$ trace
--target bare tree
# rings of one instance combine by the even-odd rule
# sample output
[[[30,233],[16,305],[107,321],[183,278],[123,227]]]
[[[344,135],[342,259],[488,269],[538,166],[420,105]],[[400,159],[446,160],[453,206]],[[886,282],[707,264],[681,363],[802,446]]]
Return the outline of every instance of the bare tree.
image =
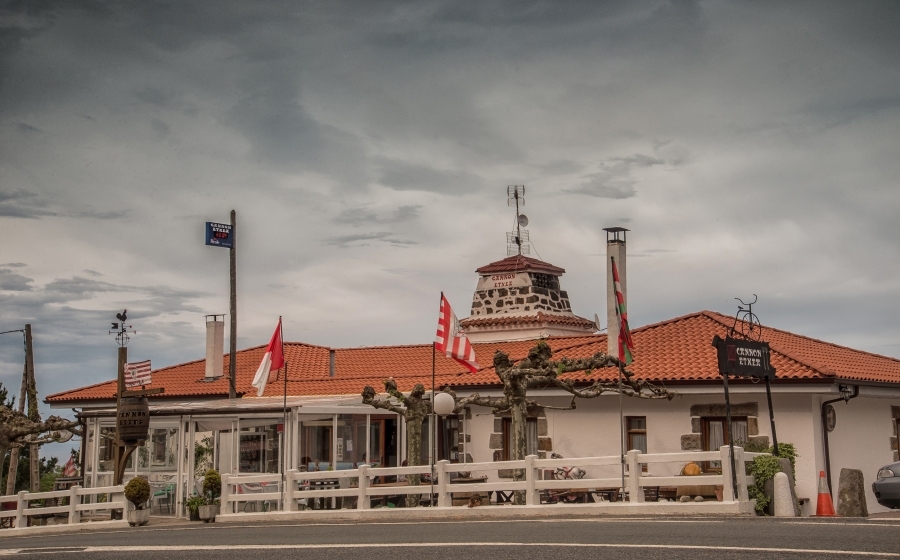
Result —
[[[365,387],[362,394],[364,404],[396,413],[405,419],[407,438],[407,459],[409,467],[421,465],[421,453],[422,431],[423,422],[432,412],[431,401],[425,399],[426,390],[421,383],[416,384],[407,396],[398,390],[396,382],[391,378],[384,381],[385,390],[390,398],[377,398],[375,390],[369,386]],[[419,495],[408,494],[406,498],[406,507],[414,507],[418,505]],[[418,486],[421,482],[421,475],[408,475],[408,482],[410,486]]]
[[[527,390],[537,388],[556,387],[572,395],[572,403],[566,409],[574,409],[576,398],[595,398],[604,393],[619,393],[631,397],[658,399],[671,399],[675,394],[662,387],[657,387],[645,381],[635,380],[633,372],[627,371],[618,359],[599,352],[588,358],[551,360],[552,350],[544,341],[540,341],[529,351],[528,356],[517,364],[512,361],[507,354],[499,350],[495,354],[493,362],[496,373],[503,386],[503,397],[483,397],[477,394],[456,400],[456,409],[460,410],[469,405],[477,405],[491,408],[496,412],[510,413],[512,430],[510,460],[522,460],[526,455],[526,435],[525,431],[527,408],[543,406],[527,398]],[[598,380],[579,389],[574,381],[559,379],[562,374],[584,370],[590,374],[594,370],[616,366],[622,373],[621,388],[618,380]],[[524,496],[523,492],[515,492],[516,503],[523,503]],[[524,473],[517,469],[514,473],[514,480],[522,480]],[[561,408],[544,406],[542,408]]]
[[[79,423],[54,416],[49,417],[46,421],[32,420],[26,415],[13,410],[4,403],[0,405],[0,459],[4,458],[8,450],[28,445],[39,445],[47,443],[68,441],[74,435],[81,435]]]

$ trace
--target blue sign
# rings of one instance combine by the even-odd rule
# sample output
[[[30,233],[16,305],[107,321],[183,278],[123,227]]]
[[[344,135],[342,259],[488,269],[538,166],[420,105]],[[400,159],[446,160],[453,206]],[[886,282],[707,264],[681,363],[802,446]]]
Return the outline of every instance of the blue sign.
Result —
[[[228,248],[233,248],[233,231],[231,225],[211,222],[206,222],[206,245]]]

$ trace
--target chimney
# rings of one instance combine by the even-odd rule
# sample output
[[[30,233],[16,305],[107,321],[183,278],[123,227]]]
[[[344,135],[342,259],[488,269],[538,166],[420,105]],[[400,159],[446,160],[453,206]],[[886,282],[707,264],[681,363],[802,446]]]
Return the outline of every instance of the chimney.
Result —
[[[335,350],[330,348],[329,353],[329,377],[335,377]]]
[[[612,259],[615,260],[619,276],[621,290],[627,304],[626,252],[625,233],[630,230],[619,227],[602,228],[607,232],[607,255],[606,259],[607,293],[607,318],[608,352],[610,356],[618,357],[618,342],[619,328],[616,310],[616,303],[615,287],[612,272]]]
[[[212,380],[221,377],[223,373],[224,326],[225,328],[224,315],[206,315],[206,345],[205,380]]]

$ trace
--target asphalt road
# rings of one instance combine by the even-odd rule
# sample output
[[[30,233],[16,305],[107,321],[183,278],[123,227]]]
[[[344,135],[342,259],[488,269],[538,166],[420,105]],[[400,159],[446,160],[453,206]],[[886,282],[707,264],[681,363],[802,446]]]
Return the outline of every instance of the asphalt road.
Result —
[[[0,539],[0,557],[66,559],[203,559],[266,560],[289,558],[307,558],[319,560],[382,560],[480,557],[498,560],[532,558],[551,560],[598,558],[647,560],[784,558],[799,559],[900,558],[900,520],[829,520],[754,518],[616,518],[604,517],[527,520],[470,520],[410,523],[369,523],[187,524],[137,528],[6,538]]]

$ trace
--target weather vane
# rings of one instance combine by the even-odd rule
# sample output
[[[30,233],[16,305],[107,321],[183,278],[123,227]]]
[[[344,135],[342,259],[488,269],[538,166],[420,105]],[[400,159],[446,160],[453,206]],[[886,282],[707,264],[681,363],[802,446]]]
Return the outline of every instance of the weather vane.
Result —
[[[516,217],[513,231],[507,233],[507,248],[508,256],[530,254],[530,243],[528,230],[520,229],[527,226],[529,222],[527,216],[519,212],[520,201],[523,207],[525,203],[525,185],[510,185],[507,187],[508,201],[508,206],[515,202],[516,210]]]
[[[127,309],[124,309],[122,313],[117,313],[116,317],[120,322],[112,322],[111,330],[109,330],[109,334],[116,334],[116,341],[120,347],[126,347],[130,339],[129,330],[131,334],[136,334],[131,325],[126,325],[124,321],[127,321]]]

